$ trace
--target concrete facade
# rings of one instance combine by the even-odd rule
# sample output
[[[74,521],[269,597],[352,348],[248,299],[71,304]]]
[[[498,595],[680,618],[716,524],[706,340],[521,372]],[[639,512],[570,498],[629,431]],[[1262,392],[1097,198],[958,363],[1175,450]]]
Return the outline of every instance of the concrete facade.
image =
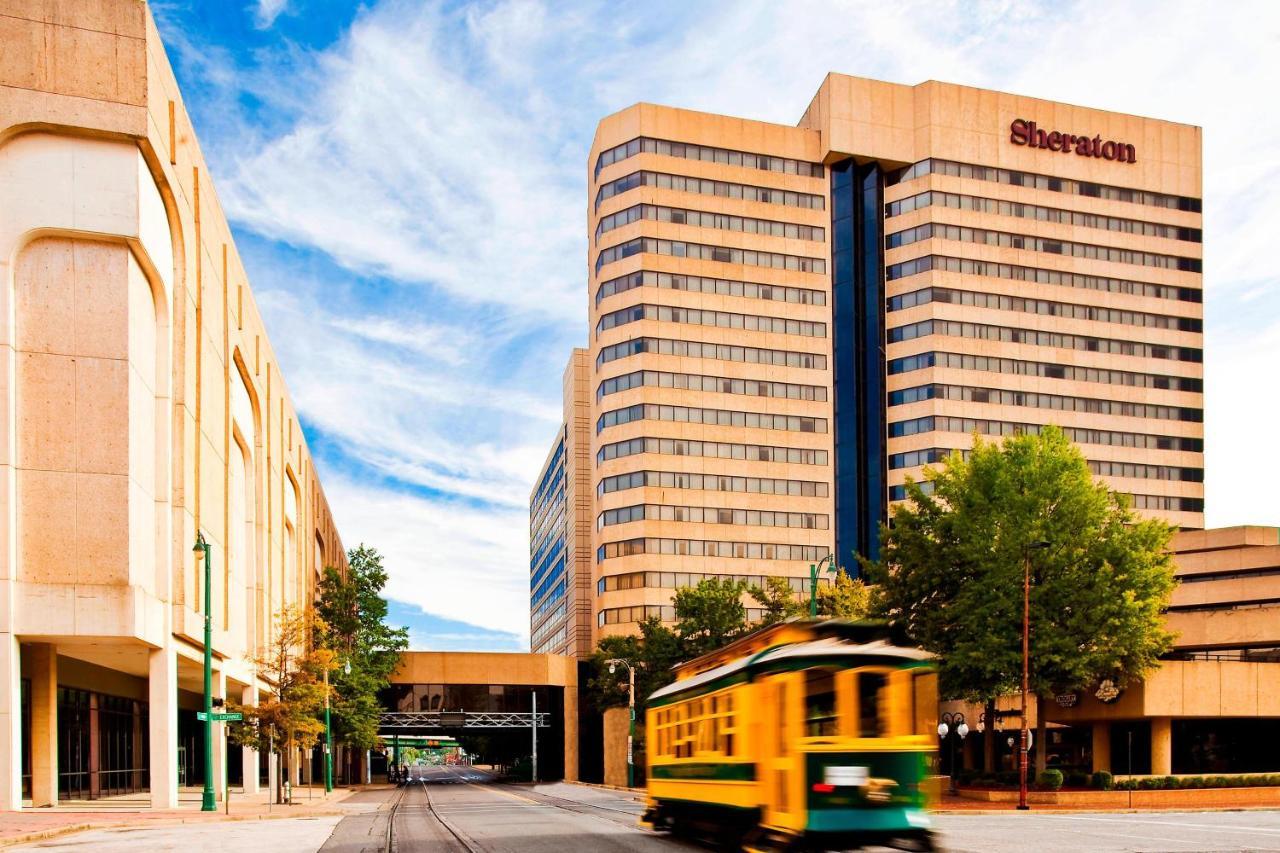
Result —
[[[830,74],[795,128],[641,103],[601,120],[588,160],[591,441],[596,635],[630,631],[649,615],[670,619],[673,590],[709,575],[785,575],[800,592],[810,564],[833,552],[841,566],[878,549],[877,526],[910,478],[951,450],[969,448],[975,431],[991,438],[1057,423],[1080,445],[1096,475],[1134,498],[1135,508],[1188,529],[1203,527],[1201,139],[1200,128],[931,81],[909,86]]]
[[[298,421],[150,11],[137,0],[6,2],[0,5],[0,274],[0,341],[3,448],[0,459],[0,722],[0,810],[148,788],[155,807],[176,806],[180,771],[202,750],[193,714],[202,693],[203,620],[212,614],[216,691],[240,699],[272,691],[248,660],[270,640],[274,615],[285,605],[310,603],[323,565],[345,566],[345,557]],[[256,753],[229,755],[220,723],[214,768],[221,783],[234,764],[249,791],[259,783]],[[213,594],[205,601],[192,545],[199,530],[212,546]],[[112,737],[114,759],[98,747]]]
[[[589,423],[589,366],[587,350],[574,348],[563,375],[564,416],[530,497],[530,626],[531,650],[535,653],[567,654],[580,657],[589,656],[593,647],[591,613],[593,594],[591,560],[591,505]]]

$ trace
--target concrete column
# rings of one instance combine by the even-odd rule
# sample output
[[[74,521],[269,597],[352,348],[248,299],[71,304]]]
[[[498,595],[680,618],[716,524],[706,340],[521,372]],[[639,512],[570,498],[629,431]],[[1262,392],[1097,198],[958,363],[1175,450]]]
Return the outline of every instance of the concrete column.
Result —
[[[225,795],[227,779],[227,739],[226,734],[227,726],[226,722],[215,722],[213,726],[214,783],[215,793],[215,800],[221,801]],[[226,695],[226,679],[225,672],[220,669],[213,672],[213,696],[225,699]]]
[[[175,809],[178,804],[178,718],[177,657],[173,649],[154,649],[149,652],[149,673],[148,690],[149,712],[150,789],[151,807],[157,809]]]
[[[10,633],[2,633],[0,637],[0,812],[20,810],[22,804],[21,781],[23,752],[21,723],[21,647],[16,637]]]
[[[1092,723],[1092,772],[1111,771],[1111,732],[1110,723],[1105,721]]]
[[[258,751],[248,747],[242,747],[243,786],[245,794],[255,794],[259,791],[260,757]],[[247,686],[242,689],[241,703],[246,706],[256,706],[258,702],[258,692],[256,686]]]
[[[58,800],[57,654],[55,646],[48,644],[30,644],[26,648],[29,659],[29,669],[31,680],[31,737],[32,803],[34,807],[53,806]]]
[[[1171,718],[1165,717],[1151,718],[1151,775],[1171,775],[1172,741]]]

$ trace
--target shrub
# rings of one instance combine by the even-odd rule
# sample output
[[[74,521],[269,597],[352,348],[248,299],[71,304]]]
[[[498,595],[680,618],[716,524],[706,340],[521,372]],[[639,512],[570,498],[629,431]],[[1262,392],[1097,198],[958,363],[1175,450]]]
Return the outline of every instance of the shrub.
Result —
[[[1097,771],[1092,774],[1090,781],[1092,787],[1101,790],[1111,790],[1114,786],[1114,777],[1110,772],[1104,771]]]
[[[1063,785],[1064,781],[1063,773],[1059,770],[1055,769],[1047,769],[1038,775],[1036,782],[1038,788],[1055,791],[1060,789]]]
[[[1067,787],[1078,788],[1087,787],[1089,784],[1089,775],[1082,771],[1076,770],[1065,773],[1064,784]]]
[[[996,774],[995,780],[998,785],[1010,785],[1015,786],[1019,784],[1019,771],[1001,771]]]

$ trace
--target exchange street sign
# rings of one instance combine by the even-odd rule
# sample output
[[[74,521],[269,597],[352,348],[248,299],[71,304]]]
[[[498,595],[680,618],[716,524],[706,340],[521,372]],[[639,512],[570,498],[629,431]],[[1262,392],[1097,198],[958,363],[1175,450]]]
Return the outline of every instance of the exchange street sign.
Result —
[[[214,712],[211,716],[202,711],[198,711],[196,715],[198,721],[207,721],[211,719],[213,721],[243,721],[243,713],[239,712],[234,712],[224,713]]]

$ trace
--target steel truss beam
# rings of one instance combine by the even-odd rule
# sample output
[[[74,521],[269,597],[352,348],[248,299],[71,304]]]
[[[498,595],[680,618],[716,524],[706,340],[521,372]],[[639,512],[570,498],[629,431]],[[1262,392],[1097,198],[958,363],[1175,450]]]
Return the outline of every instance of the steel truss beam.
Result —
[[[533,728],[534,714],[526,712],[502,712],[436,711],[432,712],[384,712],[381,716],[381,729],[454,728],[489,729],[520,728]],[[538,728],[550,728],[549,713],[540,712],[536,714]]]

